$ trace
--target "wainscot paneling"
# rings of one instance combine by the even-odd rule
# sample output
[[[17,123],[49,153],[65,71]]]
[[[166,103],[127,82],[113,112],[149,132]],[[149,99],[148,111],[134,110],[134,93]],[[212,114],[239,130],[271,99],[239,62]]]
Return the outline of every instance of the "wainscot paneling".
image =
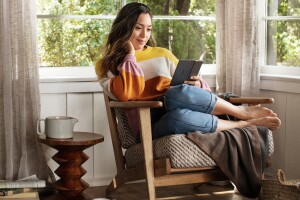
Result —
[[[78,120],[74,127],[74,131],[91,132],[98,133],[104,135],[104,142],[98,144],[83,151],[88,155],[89,159],[82,165],[87,172],[82,178],[92,186],[101,185],[107,185],[115,174],[116,173],[116,169],[112,145],[104,101],[103,94],[100,92],[78,92],[70,93],[69,91],[64,93],[61,92],[57,93],[45,93],[41,92],[41,118],[45,118],[48,116],[69,116],[77,118]],[[43,145],[47,160],[49,166],[53,172],[58,168],[58,164],[50,158],[57,152],[57,151],[50,147]],[[58,180],[60,178],[56,175],[55,175]]]
[[[116,168],[112,144],[109,128],[108,120],[106,115],[106,111],[103,94],[101,93],[94,93],[94,132],[102,134],[105,138],[103,143],[99,144],[94,147],[94,153],[95,157],[94,162],[94,179],[89,181],[91,185],[108,185],[112,178],[116,173]]]
[[[91,132],[93,132],[93,114],[94,110],[93,105],[93,94],[91,93],[67,93],[67,115],[75,118],[79,120],[78,121],[74,127],[74,131]],[[92,178],[93,176],[93,165],[94,159],[93,148],[95,147],[91,147],[85,150],[84,149],[84,153],[88,155],[89,159],[82,165],[84,169],[88,172],[82,177],[85,178]]]
[[[44,119],[49,116],[66,116],[67,114],[67,95],[65,94],[54,94],[42,93],[40,97],[41,101],[41,119]],[[56,152],[57,154],[57,150],[45,145],[43,145],[44,150],[46,157],[48,165],[53,171],[58,167],[58,164],[53,160],[51,158]],[[41,123],[41,127],[43,127],[42,125]],[[58,178],[57,175],[56,178]]]
[[[287,105],[286,98],[287,93],[270,91],[263,90],[262,92],[261,90],[261,96],[270,97],[274,98],[274,104],[263,105],[273,110],[278,116],[281,120],[282,124],[280,128],[277,130],[273,131],[274,147],[274,153],[272,157],[272,164],[270,168],[266,170],[267,175],[270,176],[274,176],[277,170],[277,169],[281,169],[285,171],[285,161],[284,163],[285,158],[286,134],[285,130],[286,124],[286,109]]]
[[[300,136],[298,128],[299,121],[300,117],[299,118],[300,109],[299,105],[300,99],[300,94],[290,93],[292,92],[268,91],[264,90],[261,92],[261,96],[268,96],[274,98],[274,104],[267,106],[276,112],[282,123],[281,127],[277,130],[273,132],[274,141],[275,149],[274,154],[272,157],[272,163],[271,170],[269,169],[268,173],[272,173],[274,175],[278,169],[284,170],[287,179],[293,179],[300,178],[300,158],[297,153],[300,152]]]
[[[286,145],[285,152],[285,168],[287,175],[288,178],[292,178],[297,177],[300,179],[300,155],[299,157],[300,149],[300,133],[299,129],[300,119],[300,105],[299,107],[300,99],[300,94],[297,94],[289,93],[286,98],[287,104],[288,105],[286,111],[287,115],[286,116],[286,142],[285,147]]]

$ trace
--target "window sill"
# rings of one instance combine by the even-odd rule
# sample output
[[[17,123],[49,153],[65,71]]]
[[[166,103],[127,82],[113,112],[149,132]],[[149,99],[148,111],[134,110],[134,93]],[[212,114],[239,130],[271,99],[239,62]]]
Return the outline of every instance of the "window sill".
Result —
[[[266,90],[274,91],[287,92],[296,93],[300,94],[300,76],[286,76],[274,74],[261,74],[260,78],[261,82],[260,85],[261,89]]]
[[[50,83],[57,82],[55,83],[62,82],[86,82],[97,81],[97,78],[94,69],[94,67],[44,67],[46,68],[41,68],[39,69],[40,83],[47,83],[52,82]]]
[[[88,67],[41,67],[39,70],[40,77],[39,79],[41,83],[52,82],[71,82],[78,81],[76,82],[87,81],[97,81],[97,77],[93,66]],[[216,74],[216,69],[215,65],[212,65],[204,64],[201,69],[201,74],[205,75],[209,75]]]
[[[94,70],[94,67],[50,67],[40,68],[39,71],[40,93],[44,94],[53,93],[68,93],[97,92],[101,92],[102,88],[97,80],[97,77]],[[215,87],[215,76],[216,72],[215,69],[215,65],[203,65],[201,72],[204,78],[208,83],[211,87]]]
[[[289,92],[296,93],[300,93],[300,68],[298,67],[273,66],[263,66],[261,69],[261,73],[260,77],[261,83],[261,89],[274,91]]]
[[[96,75],[94,71],[94,67],[62,67],[58,68],[40,68],[40,93],[56,93],[97,92],[102,92],[102,88],[97,80]],[[278,66],[273,73],[270,73],[264,69],[260,77],[260,81],[261,89],[266,90],[287,92],[300,93],[300,75],[297,74],[300,70],[293,68],[288,70],[295,71],[290,75],[281,75],[281,74]],[[203,77],[208,83],[212,88],[216,87],[216,71],[214,65],[203,65],[203,68],[201,69],[201,73]]]
[[[93,67],[49,67],[47,68],[40,68],[39,72],[40,78],[39,77],[40,85],[40,93],[44,94],[63,93],[73,93],[96,92],[101,92],[102,89],[98,81]]]

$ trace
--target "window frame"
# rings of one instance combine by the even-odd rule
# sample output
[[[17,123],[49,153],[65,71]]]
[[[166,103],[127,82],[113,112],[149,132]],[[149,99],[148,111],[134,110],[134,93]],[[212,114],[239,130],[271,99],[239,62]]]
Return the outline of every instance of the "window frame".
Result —
[[[40,81],[44,83],[51,82],[60,82],[81,81],[96,81],[97,79],[94,69],[94,66],[69,66],[67,67],[39,67]],[[41,15],[37,15],[37,19],[105,19],[115,19],[116,15]],[[186,20],[209,21],[216,21],[216,16],[172,16],[158,15],[154,15],[153,18],[155,20]],[[201,69],[201,73],[206,76],[210,79],[215,78],[216,70],[216,64],[204,64]],[[126,1],[122,0],[122,6],[126,5]]]
[[[299,83],[298,78],[300,81],[300,67],[278,66],[272,65],[268,65],[266,64],[267,52],[267,22],[272,20],[273,21],[277,21],[281,20],[283,21],[296,20],[300,22],[300,16],[268,16],[268,0],[264,0],[266,1],[258,1],[258,8],[257,12],[258,18],[258,28],[259,54],[259,58],[260,74],[262,79],[268,79],[272,77],[273,81],[274,79],[281,80],[289,80],[287,79],[293,80]]]

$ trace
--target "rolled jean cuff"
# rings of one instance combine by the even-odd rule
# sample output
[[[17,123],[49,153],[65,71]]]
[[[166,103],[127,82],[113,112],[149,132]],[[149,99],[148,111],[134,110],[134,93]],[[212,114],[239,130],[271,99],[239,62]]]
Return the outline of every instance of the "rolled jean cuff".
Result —
[[[217,95],[216,95],[212,93],[211,94],[211,99],[210,106],[208,108],[207,113],[211,113],[214,109],[216,105],[217,99],[218,98]]]
[[[218,122],[218,117],[213,115],[212,115],[213,119],[212,120],[212,125],[210,133],[211,132],[212,133],[216,131],[217,130]]]

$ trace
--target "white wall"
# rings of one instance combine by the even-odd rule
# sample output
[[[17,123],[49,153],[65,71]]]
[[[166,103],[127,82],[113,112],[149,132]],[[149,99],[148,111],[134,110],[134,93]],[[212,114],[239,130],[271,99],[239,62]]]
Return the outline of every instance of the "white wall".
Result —
[[[98,83],[93,80],[89,80],[85,81],[81,80],[80,82],[73,81],[73,82],[40,82],[41,102],[41,119],[47,116],[60,115],[68,115],[76,118],[80,121],[75,125],[75,131],[93,132],[104,135],[104,142],[98,144],[84,151],[90,157],[82,166],[88,171],[82,178],[92,186],[101,185],[107,185],[115,174],[116,170],[110,135],[102,91]],[[275,103],[269,106],[278,114],[282,121],[282,125],[279,130],[274,131],[275,150],[272,161],[272,167],[267,171],[268,175],[273,175],[278,168],[283,169],[286,175],[287,179],[300,178],[300,157],[297,155],[300,150],[300,135],[297,126],[300,122],[299,112],[300,114],[300,93],[294,90],[290,91],[286,88],[286,84],[282,84],[285,88],[278,87],[273,89],[274,82],[267,80],[262,80],[262,84],[261,96],[274,97]],[[56,152],[49,147],[44,146],[50,168],[54,171],[58,166],[51,158]],[[214,85],[213,77],[209,76],[209,84]],[[290,88],[296,87],[292,85]],[[298,84],[297,88],[300,88]]]

